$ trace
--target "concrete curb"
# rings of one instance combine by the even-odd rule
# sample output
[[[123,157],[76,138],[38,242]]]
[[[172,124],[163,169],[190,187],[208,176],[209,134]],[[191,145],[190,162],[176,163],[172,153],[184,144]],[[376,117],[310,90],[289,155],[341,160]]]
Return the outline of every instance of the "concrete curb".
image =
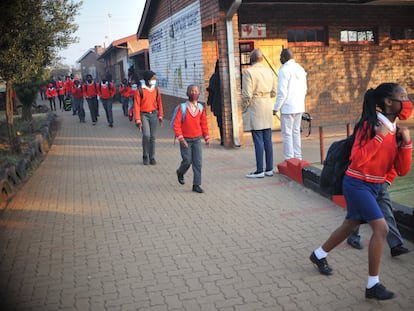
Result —
[[[49,149],[53,139],[49,128],[56,118],[56,114],[50,113],[47,118],[47,119],[40,129],[40,133],[36,135],[35,139],[28,144],[29,148],[21,155],[21,159],[18,161],[17,165],[9,164],[5,167],[0,169],[0,210],[6,207],[9,201],[15,193],[17,186],[28,177],[29,171],[37,167]]]

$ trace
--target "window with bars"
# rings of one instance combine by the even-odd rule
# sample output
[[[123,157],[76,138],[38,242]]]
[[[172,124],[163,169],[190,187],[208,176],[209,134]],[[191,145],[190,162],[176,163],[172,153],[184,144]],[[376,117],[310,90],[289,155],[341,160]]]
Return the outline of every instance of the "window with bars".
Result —
[[[340,35],[340,39],[341,43],[346,44],[375,44],[376,42],[376,31],[373,29],[344,29],[346,30],[341,30]]]
[[[327,39],[327,32],[325,27],[293,27],[288,29],[287,33],[287,37],[289,46],[300,46],[300,45],[304,46],[311,45],[309,46],[316,45],[326,45]]]

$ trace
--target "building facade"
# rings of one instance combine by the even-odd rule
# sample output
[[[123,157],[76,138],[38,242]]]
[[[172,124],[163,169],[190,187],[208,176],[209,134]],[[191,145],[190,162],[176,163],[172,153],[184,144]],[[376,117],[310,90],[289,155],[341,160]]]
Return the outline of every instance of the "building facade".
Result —
[[[81,75],[84,79],[85,78],[87,74],[91,74],[94,79],[98,80],[101,78],[100,75],[104,70],[104,64],[103,62],[98,60],[98,59],[103,52],[105,50],[100,46],[94,46],[96,47],[90,49],[82,55],[82,57],[76,61],[80,64]]]
[[[163,2],[147,0],[137,33],[138,39],[149,39],[149,50],[150,68],[157,73],[165,104],[166,115],[171,112],[174,106],[185,99],[185,91],[188,84],[197,83],[202,91],[200,100],[205,102],[208,95],[206,88],[217,59],[219,60],[223,109],[223,120],[226,146],[237,146],[243,143],[241,108],[241,77],[243,70],[249,66],[249,57],[251,49],[260,48],[264,53],[268,66],[277,73],[280,66],[279,58],[281,49],[288,47],[293,50],[296,61],[304,67],[308,74],[308,93],[306,97],[306,110],[314,118],[313,125],[326,127],[352,124],[359,118],[364,94],[368,88],[374,87],[383,82],[396,82],[405,86],[412,100],[414,93],[414,1],[356,1],[271,1],[225,0],[221,1],[193,0],[180,0]],[[214,116],[207,108],[210,129],[214,138],[219,135]],[[275,130],[280,126],[275,117]]]
[[[129,57],[138,52],[148,49],[148,40],[144,39],[140,40],[137,39],[136,35],[132,35],[130,36],[113,41],[103,52],[98,59],[104,63],[104,71],[101,76],[109,74],[112,78],[112,80],[115,84],[119,84],[122,80],[122,79],[127,78],[128,72],[128,68],[135,65],[134,60]]]

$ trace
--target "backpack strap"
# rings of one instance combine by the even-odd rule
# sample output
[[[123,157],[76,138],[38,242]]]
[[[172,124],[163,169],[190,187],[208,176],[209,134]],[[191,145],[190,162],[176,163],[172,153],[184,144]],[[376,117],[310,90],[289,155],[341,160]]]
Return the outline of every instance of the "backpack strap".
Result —
[[[138,91],[140,95],[140,98],[142,101],[143,97],[143,91],[141,86],[142,85],[138,86]]]

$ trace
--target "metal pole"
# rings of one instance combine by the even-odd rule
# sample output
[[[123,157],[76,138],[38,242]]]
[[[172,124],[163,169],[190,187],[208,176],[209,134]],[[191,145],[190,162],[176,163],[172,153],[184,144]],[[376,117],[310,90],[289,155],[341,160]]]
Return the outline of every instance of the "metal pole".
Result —
[[[320,149],[320,155],[321,163],[322,165],[325,159],[324,154],[324,140],[323,127],[321,126],[319,126],[319,133]]]
[[[346,127],[347,125],[347,136],[350,136],[351,134],[351,124],[349,123],[347,123]]]

